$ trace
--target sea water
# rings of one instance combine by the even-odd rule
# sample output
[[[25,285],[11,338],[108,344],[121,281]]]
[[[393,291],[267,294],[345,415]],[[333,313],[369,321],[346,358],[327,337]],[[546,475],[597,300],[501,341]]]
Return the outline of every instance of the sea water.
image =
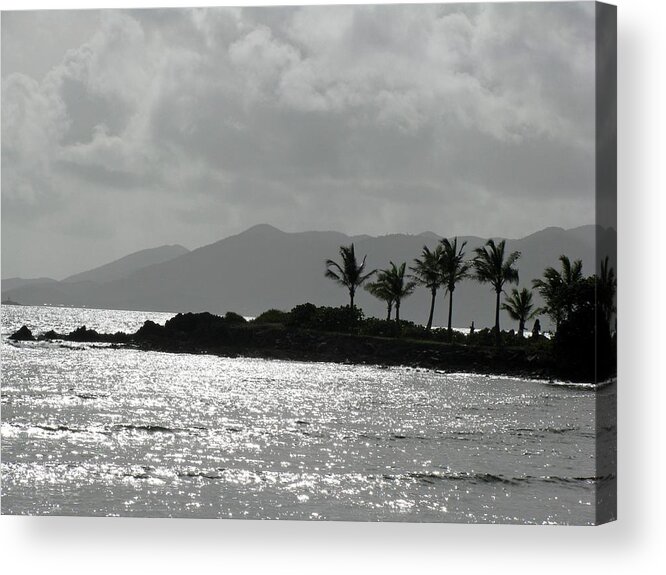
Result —
[[[614,406],[615,384],[598,389],[492,376],[453,374],[403,367],[364,366],[151,352],[68,342],[9,342],[8,336],[25,323],[36,334],[52,329],[62,333],[83,325],[102,332],[134,331],[148,318],[161,324],[174,314],[47,307],[2,306],[1,468],[2,514],[398,521],[592,524],[595,520],[595,493],[615,477],[596,474],[595,441],[612,445],[616,427],[611,413],[605,426],[595,425],[598,401]]]

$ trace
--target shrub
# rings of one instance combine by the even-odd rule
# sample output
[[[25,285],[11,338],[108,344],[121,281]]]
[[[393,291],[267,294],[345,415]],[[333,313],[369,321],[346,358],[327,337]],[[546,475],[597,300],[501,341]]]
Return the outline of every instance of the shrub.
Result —
[[[230,311],[229,311],[225,314],[224,318],[228,323],[237,324],[247,323],[247,320],[242,316],[234,312]]]
[[[423,339],[428,339],[439,342],[462,344],[469,344],[467,335],[454,329],[449,337],[448,328],[441,328],[434,328],[430,331],[425,331],[422,336]]]
[[[207,312],[193,314],[193,313],[179,314],[167,321],[164,326],[167,333],[177,333],[197,339],[207,339],[218,338],[226,334],[227,323],[225,319]]]
[[[502,342],[505,346],[514,347],[525,347],[529,340],[524,337],[519,336],[512,328],[510,331],[501,333]]]
[[[360,327],[360,333],[364,335],[384,337],[397,337],[399,334],[398,326],[395,321],[391,320],[379,319],[373,317],[365,319]]]
[[[344,306],[335,308],[331,307],[322,307],[318,308],[316,316],[316,325],[318,329],[343,333],[358,333],[359,328],[363,318],[363,312],[356,307]]]
[[[257,316],[253,321],[253,323],[264,324],[284,324],[288,322],[290,316],[289,313],[280,310],[274,309],[270,309]]]
[[[359,308],[347,306],[339,307],[318,307],[310,303],[306,303],[294,307],[289,314],[288,323],[289,326],[301,328],[344,333],[358,333],[363,320],[363,313]]]
[[[607,320],[597,302],[596,288],[594,278],[590,277],[580,283],[570,301],[570,311],[567,316],[560,324],[554,339],[554,351],[558,372],[564,377],[582,381],[601,381],[615,374],[616,370],[616,360],[613,342]]]
[[[407,321],[401,320],[400,325],[399,336],[411,339],[428,340],[432,339],[432,332],[428,330],[422,325]]]
[[[475,331],[474,333],[467,336],[467,342],[469,345],[482,346],[494,346],[496,342],[495,340],[494,331],[488,328],[486,328],[479,330]]]
[[[299,327],[313,327],[317,313],[317,307],[311,303],[306,303],[295,306],[289,313],[288,324]]]
[[[553,342],[544,335],[540,335],[536,337],[531,336],[525,340],[526,342],[525,344],[527,349],[531,352],[552,352],[553,346]]]

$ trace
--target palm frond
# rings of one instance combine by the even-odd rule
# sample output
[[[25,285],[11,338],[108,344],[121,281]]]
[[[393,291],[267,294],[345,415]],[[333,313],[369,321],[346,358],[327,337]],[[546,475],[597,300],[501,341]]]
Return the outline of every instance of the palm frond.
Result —
[[[363,274],[365,268],[367,255],[363,257],[363,261],[359,264],[356,258],[354,243],[349,246],[340,246],[339,250],[341,263],[329,259],[325,261],[326,268],[325,272],[325,276],[348,288],[352,299],[354,291],[365,282],[374,274],[376,270]]]
[[[469,270],[472,264],[464,259],[465,254],[464,249],[467,243],[465,240],[458,247],[458,239],[456,236],[452,241],[447,238],[441,240],[442,251],[441,264],[442,282],[450,293],[454,291],[456,284],[469,276]]]
[[[518,283],[519,279],[518,269],[514,267],[516,262],[521,256],[521,252],[515,251],[505,256],[506,246],[506,242],[504,239],[496,245],[493,239],[489,239],[483,247],[476,248],[474,251],[476,255],[472,263],[475,273],[475,278],[482,283],[490,283],[497,292],[501,291],[505,283]]]
[[[542,312],[548,315],[557,326],[567,317],[571,310],[572,296],[578,288],[583,280],[582,267],[582,260],[576,260],[572,263],[566,255],[559,255],[560,271],[552,267],[548,267],[544,270],[543,277],[532,281],[533,287],[539,292],[545,303]]]

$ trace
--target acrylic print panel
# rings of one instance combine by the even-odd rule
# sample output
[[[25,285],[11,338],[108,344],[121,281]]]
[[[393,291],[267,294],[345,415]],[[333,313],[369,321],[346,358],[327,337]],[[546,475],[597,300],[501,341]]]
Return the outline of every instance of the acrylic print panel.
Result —
[[[615,518],[616,279],[615,138],[615,7],[588,2],[4,12],[2,17],[2,513],[6,514],[597,525]]]

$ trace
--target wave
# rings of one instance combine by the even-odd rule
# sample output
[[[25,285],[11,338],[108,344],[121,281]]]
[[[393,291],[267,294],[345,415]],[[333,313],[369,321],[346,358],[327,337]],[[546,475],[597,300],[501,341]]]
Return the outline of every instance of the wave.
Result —
[[[166,427],[167,426],[144,424],[146,425],[122,424],[118,424],[113,426],[113,431],[136,431],[148,433],[176,433],[180,431],[185,431],[181,429]]]
[[[201,478],[203,479],[214,480],[218,480],[223,479],[223,473],[225,470],[225,468],[217,468],[219,469],[204,471],[206,470],[188,470],[178,471],[176,475],[180,478],[191,479]]]
[[[576,426],[567,427],[559,428],[555,427],[535,428],[516,428],[509,430],[517,433],[539,433],[564,434],[574,432],[580,432],[584,436],[589,436],[594,437],[595,435],[593,433],[591,434],[585,431],[581,431],[581,428]]]
[[[160,425],[144,424],[119,424],[110,426],[83,428],[74,427],[63,424],[3,424],[3,429],[10,433],[10,428],[14,433],[29,432],[32,430],[37,430],[52,433],[89,433],[107,435],[124,431],[135,432],[150,434],[161,434],[190,433],[194,431],[206,430],[200,426],[187,429],[181,428],[172,428]],[[98,396],[93,396],[86,399],[96,398]]]
[[[579,390],[596,391],[605,388],[617,382],[616,378],[612,378],[610,379],[595,383],[577,383],[573,382],[556,380],[548,381],[540,381],[545,385],[564,388],[567,389]]]
[[[434,472],[412,472],[404,474],[382,474],[381,479],[392,481],[416,480],[431,484],[441,481],[466,481],[477,484],[500,484],[517,486],[522,484],[539,483],[556,483],[568,485],[591,485],[615,480],[615,475],[611,474],[603,476],[579,477],[539,476],[532,476],[528,475],[515,477],[507,476],[500,474],[469,472]]]
[[[18,424],[2,423],[2,437],[11,437],[25,433],[29,435],[42,434],[45,432],[49,434],[98,434],[107,435],[110,433],[102,428],[79,428],[61,424],[25,424],[27,423]]]
[[[59,432],[80,433],[84,433],[93,431],[94,430],[74,428],[64,425],[33,425],[29,427],[31,427],[43,430],[49,432]]]
[[[73,396],[83,400],[88,400],[105,399],[109,397],[106,395],[101,395],[86,393],[74,393]]]

